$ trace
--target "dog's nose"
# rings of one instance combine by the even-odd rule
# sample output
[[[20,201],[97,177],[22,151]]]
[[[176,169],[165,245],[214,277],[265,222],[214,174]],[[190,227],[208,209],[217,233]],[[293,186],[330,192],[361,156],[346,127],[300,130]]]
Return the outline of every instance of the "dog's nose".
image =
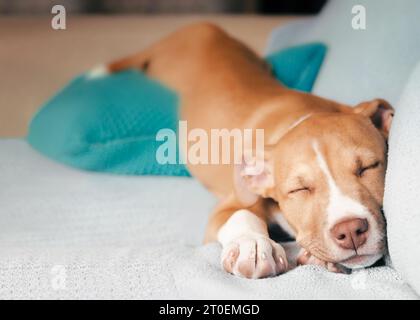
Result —
[[[355,219],[346,220],[341,222],[337,224],[331,229],[331,233],[334,240],[341,248],[348,249],[352,249],[356,250],[362,245],[366,242],[368,233],[367,233],[369,226],[367,219],[353,218]]]

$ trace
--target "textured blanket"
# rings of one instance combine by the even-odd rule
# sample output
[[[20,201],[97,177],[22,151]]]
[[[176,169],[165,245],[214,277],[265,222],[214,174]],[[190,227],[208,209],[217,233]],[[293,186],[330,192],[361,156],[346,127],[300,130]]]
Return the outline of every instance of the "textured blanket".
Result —
[[[334,274],[317,267],[308,266],[300,267],[278,277],[259,280],[250,280],[234,277],[222,271],[219,264],[220,246],[216,244],[203,246],[201,242],[208,215],[216,200],[193,179],[178,177],[129,177],[83,172],[63,166],[45,158],[29,147],[23,140],[0,140],[0,253],[0,298],[131,298],[138,299],[161,298],[174,299],[178,298],[283,299],[301,298],[316,299],[412,299],[419,298],[391,267],[377,267],[356,272],[352,275]],[[293,258],[296,250],[293,243],[287,246],[289,257]]]

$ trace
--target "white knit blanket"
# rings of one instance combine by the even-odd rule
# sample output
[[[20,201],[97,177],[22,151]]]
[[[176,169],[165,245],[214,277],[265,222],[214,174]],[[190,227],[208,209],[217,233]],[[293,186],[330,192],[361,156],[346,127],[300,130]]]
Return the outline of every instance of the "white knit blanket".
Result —
[[[379,267],[358,271],[351,275],[334,274],[313,266],[299,267],[278,277],[259,280],[250,280],[234,277],[222,271],[219,264],[220,245],[216,244],[203,246],[201,242],[208,215],[215,203],[215,199],[194,179],[169,177],[129,177],[83,172],[54,163],[33,151],[23,140],[0,140],[0,298],[73,298],[77,299],[94,298],[102,299],[115,298],[147,299],[151,298],[184,299],[228,298],[233,299],[287,299],[296,298],[319,299],[409,299],[418,297],[391,267]],[[288,245],[289,256],[293,258],[294,246]]]

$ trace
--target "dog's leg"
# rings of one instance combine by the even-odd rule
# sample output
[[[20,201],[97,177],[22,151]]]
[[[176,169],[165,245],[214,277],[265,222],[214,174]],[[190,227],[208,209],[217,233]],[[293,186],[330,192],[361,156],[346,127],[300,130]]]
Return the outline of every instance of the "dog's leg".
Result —
[[[249,209],[242,209],[230,198],[219,207],[210,219],[206,240],[209,241],[217,239],[222,245],[221,263],[224,270],[235,275],[248,278],[261,278],[273,276],[286,271],[288,266],[285,252],[281,245],[269,238],[264,205],[261,201]]]
[[[119,72],[128,69],[136,69],[146,71],[149,65],[152,54],[152,47],[141,52],[121,59],[114,61],[107,65],[107,70],[112,73],[115,72]]]
[[[139,53],[116,60],[108,64],[98,66],[89,71],[87,75],[88,79],[92,79],[101,78],[109,74],[122,71],[129,69],[136,69],[147,73],[150,62],[151,56],[155,46],[153,46]]]

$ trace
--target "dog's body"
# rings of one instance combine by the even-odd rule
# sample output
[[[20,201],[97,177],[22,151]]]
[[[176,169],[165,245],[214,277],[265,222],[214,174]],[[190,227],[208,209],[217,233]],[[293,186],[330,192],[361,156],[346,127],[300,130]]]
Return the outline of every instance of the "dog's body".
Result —
[[[264,129],[266,147],[264,172],[256,175],[247,174],[250,164],[208,164],[188,165],[190,172],[222,200],[210,219],[205,241],[219,241],[223,245],[222,262],[224,269],[236,275],[253,278],[271,276],[288,270],[287,261],[283,248],[269,238],[267,228],[269,222],[276,221],[303,246],[300,263],[313,263],[325,265],[330,271],[339,271],[339,263],[348,267],[370,265],[382,256],[384,249],[384,223],[381,211],[384,182],[386,142],[393,110],[383,99],[364,103],[354,108],[315,96],[285,88],[273,77],[266,63],[250,50],[214,25],[203,23],[183,28],[139,54],[112,63],[106,68],[113,73],[129,68],[139,68],[179,93],[181,106],[180,117],[188,122],[188,129],[200,128],[209,132],[215,128]]]

